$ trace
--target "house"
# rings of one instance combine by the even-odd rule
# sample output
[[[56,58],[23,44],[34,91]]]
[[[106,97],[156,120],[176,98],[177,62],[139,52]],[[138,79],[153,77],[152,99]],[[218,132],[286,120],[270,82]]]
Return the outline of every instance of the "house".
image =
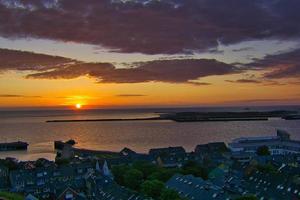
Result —
[[[123,156],[128,157],[126,156],[131,157],[136,156],[137,153],[134,151],[126,147],[124,148],[119,152],[120,156]]]
[[[171,168],[182,167],[185,161],[185,159],[183,158],[178,157],[180,158],[178,158],[174,156],[169,157],[167,156],[159,156],[156,160],[157,165],[162,166],[160,167]]]
[[[228,151],[228,149],[225,143],[223,142],[212,142],[214,143],[201,144],[197,145],[195,149],[195,153],[198,154],[206,154],[218,152],[220,153]]]
[[[193,200],[229,200],[230,198],[229,196],[222,188],[215,185],[209,181],[206,181],[201,178],[195,177],[192,175],[182,175],[176,174],[167,181],[166,186],[167,188],[172,189],[178,192],[179,195],[183,198]]]
[[[11,171],[9,177],[11,185],[11,192],[20,192],[26,194],[31,194],[35,196],[40,199],[56,198],[62,193],[66,186],[70,186],[74,190],[77,192],[85,191],[85,178],[86,174],[95,172],[94,167],[91,162],[82,162],[80,163],[72,164],[54,167],[43,168],[38,168],[27,170],[22,169],[16,170]]]
[[[254,153],[242,152],[232,152],[231,155],[231,159],[238,162],[243,163],[247,163],[251,161],[251,160],[255,155]]]
[[[0,190],[7,189],[9,185],[8,181],[9,179],[8,180],[9,175],[9,171],[7,167],[0,163]]]
[[[87,186],[87,198],[91,200],[119,200],[124,199],[141,200],[145,200],[149,199],[133,191],[127,189],[117,184],[112,180],[110,179],[111,178],[90,176],[86,181]]]
[[[30,194],[28,194],[25,198],[25,200],[37,200],[39,199],[34,196]]]
[[[184,148],[180,146],[176,147],[172,147],[162,148],[154,148],[149,150],[149,155],[153,157],[154,158],[156,158],[160,156],[177,156],[184,157],[186,154],[186,152]]]
[[[87,199],[81,192],[81,194],[77,192],[70,187],[68,187],[59,195],[58,196],[57,200],[85,200]]]
[[[299,200],[300,198],[300,189],[299,185],[295,184],[292,179],[293,178],[285,175],[287,174],[279,173],[275,174],[275,175],[271,173],[264,173],[257,171],[245,178],[245,180],[244,184],[246,189],[247,189],[247,193],[257,194],[255,195],[260,199],[267,199],[282,200],[280,199]]]

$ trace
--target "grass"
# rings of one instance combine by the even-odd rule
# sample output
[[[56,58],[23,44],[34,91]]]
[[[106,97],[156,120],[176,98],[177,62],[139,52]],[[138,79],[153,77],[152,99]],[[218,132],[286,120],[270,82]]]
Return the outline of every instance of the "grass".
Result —
[[[0,199],[1,197],[7,200],[23,200],[24,198],[24,197],[20,195],[15,193],[5,192],[0,192]]]

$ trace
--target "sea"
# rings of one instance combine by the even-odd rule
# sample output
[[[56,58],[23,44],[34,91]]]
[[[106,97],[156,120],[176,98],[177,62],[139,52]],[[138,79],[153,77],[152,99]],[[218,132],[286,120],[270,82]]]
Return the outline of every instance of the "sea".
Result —
[[[283,120],[279,118],[272,118],[266,121],[245,121],[223,122],[192,122],[180,123],[167,120],[161,121],[113,121],[79,122],[46,123],[47,120],[78,119],[96,119],[145,118],[158,116],[162,113],[192,111],[207,112],[230,111],[234,112],[249,111],[293,110],[300,112],[300,106],[267,106],[263,107],[232,107],[162,108],[117,109],[69,110],[24,110],[20,111],[10,110],[6,110],[0,111],[0,143],[5,142],[24,141],[29,143],[29,147],[27,151],[18,151],[0,152],[0,158],[13,157],[22,160],[35,160],[39,158],[45,158],[51,160],[55,159],[54,140],[60,140],[65,141],[73,138],[77,143],[75,147],[98,150],[121,151],[125,146],[137,152],[146,153],[151,148],[175,146],[182,146],[188,151],[193,151],[196,145],[211,142],[218,142],[223,141],[227,143],[236,138],[247,136],[264,136],[275,135],[277,129],[282,129],[288,131],[291,135],[291,139],[300,140],[300,120]]]

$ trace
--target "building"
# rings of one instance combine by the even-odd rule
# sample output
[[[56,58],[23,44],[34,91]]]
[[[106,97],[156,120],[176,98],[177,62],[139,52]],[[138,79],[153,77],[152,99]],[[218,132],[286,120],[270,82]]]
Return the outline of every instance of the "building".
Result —
[[[150,149],[149,151],[149,155],[153,157],[154,158],[168,156],[177,156],[181,157],[186,155],[186,152],[184,148],[180,146],[176,147],[172,147],[162,148],[158,148]]]
[[[214,143],[201,144],[197,145],[195,149],[195,153],[200,154],[205,154],[217,152],[223,153],[221,152],[226,152],[228,149],[225,143],[223,142],[212,142]]]
[[[95,171],[93,165],[90,163],[80,163],[78,164],[73,164],[62,166],[56,167],[28,169],[28,170],[23,169],[15,170],[11,171],[9,176],[11,185],[11,191],[14,192],[24,193],[26,195],[31,194],[40,199],[55,199],[65,190],[67,185],[78,193],[84,192],[85,188],[85,175]]]
[[[266,146],[268,147],[271,154],[272,155],[280,155],[295,154],[300,153],[300,141],[291,140],[289,134],[285,131],[281,130],[277,130],[277,135],[275,136],[263,137],[246,137],[238,138],[232,141],[232,143],[229,143],[229,148],[230,148],[232,152],[239,152],[256,153],[256,152],[259,147]]]
[[[196,200],[227,200],[231,199],[229,197],[222,188],[215,185],[209,181],[206,181],[201,178],[195,177],[192,175],[183,175],[175,174],[171,179],[167,181],[166,186],[168,188],[177,191],[180,196],[185,199]]]
[[[9,185],[8,182],[9,172],[8,168],[0,163],[0,191],[4,189],[7,189]]]
[[[76,191],[69,187],[68,187],[58,196],[57,200],[87,200],[87,199],[82,193],[80,194],[76,192]]]
[[[87,199],[94,200],[126,200],[124,199],[131,200],[149,200],[149,198],[147,198],[131,190],[129,190],[117,184],[111,179],[107,177],[101,177],[89,176],[86,181],[87,193]]]
[[[265,200],[269,199],[280,200],[284,199],[291,200],[299,200],[300,198],[300,189],[298,184],[297,184],[293,181],[294,177],[290,176],[286,176],[288,175],[284,173],[276,173],[275,175],[271,173],[266,173],[262,172],[256,171],[246,178],[245,176],[244,185],[248,194],[255,194],[258,198],[259,199]]]

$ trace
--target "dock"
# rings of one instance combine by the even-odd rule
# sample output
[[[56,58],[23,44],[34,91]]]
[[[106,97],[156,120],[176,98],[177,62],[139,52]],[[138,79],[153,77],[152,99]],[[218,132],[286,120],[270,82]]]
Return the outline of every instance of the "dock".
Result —
[[[29,144],[26,142],[18,141],[18,142],[2,143],[0,143],[0,151],[12,151],[27,150],[27,148]]]

